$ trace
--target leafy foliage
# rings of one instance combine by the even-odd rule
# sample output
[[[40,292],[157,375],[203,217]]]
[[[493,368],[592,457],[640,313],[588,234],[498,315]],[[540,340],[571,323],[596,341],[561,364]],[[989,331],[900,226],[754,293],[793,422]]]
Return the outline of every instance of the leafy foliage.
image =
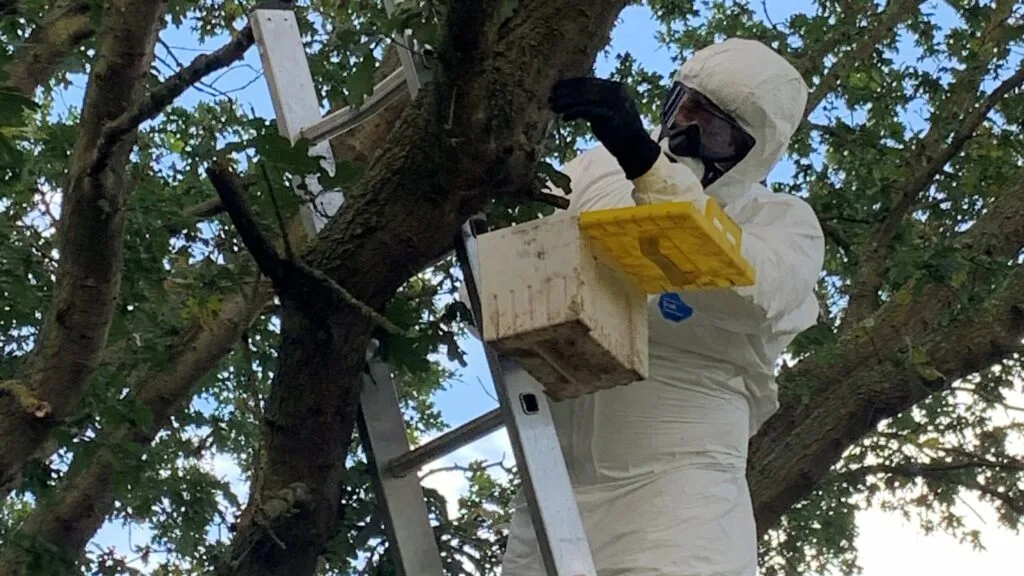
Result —
[[[291,192],[292,177],[316,172],[327,190],[359,186],[363,167],[341,159],[332,177],[308,153],[308,142],[289,145],[269,118],[209,80],[168,108],[142,130],[127,176],[131,182],[121,295],[106,350],[77,413],[54,433],[52,445],[28,465],[11,496],[0,505],[0,542],[30,546],[44,559],[53,552],[42,542],[20,542],[15,531],[35,507],[59,495],[103,448],[116,455],[114,505],[106,521],[132,529],[131,550],[90,547],[79,568],[86,574],[135,574],[142,563],[154,574],[200,574],[223,562],[226,542],[245,500],[250,473],[259,464],[258,437],[279,343],[277,308],[271,300],[215,369],[192,385],[190,399],[174,410],[151,443],[107,434],[128,425],[142,429],[157,425],[137,396],[158,376],[168,374],[191,330],[211,324],[232,296],[251,293],[255,267],[225,215],[194,211],[216,195],[202,171],[212,157],[229,157],[245,175],[249,198],[262,229],[283,243],[280,222],[296,214],[301,198]],[[678,61],[709,42],[736,34],[759,38],[788,56],[808,79],[817,103],[771,187],[807,198],[819,214],[830,244],[819,290],[825,309],[822,323],[801,335],[789,351],[791,361],[828,362],[854,329],[843,321],[858,282],[876,282],[882,303],[898,297],[902,288],[941,285],[956,294],[956,304],[937,321],[941,327],[975,312],[1020,263],[1019,246],[1012,257],[980,256],[965,251],[961,236],[999,199],[1021,193],[1024,97],[1019,85],[997,101],[960,151],[932,166],[982,99],[1019,68],[1023,29],[1019,6],[951,2],[934,7],[915,2],[889,2],[883,14],[874,2],[817,2],[783,17],[763,13],[763,5],[733,0],[649,0],[646,5],[661,28],[659,38]],[[928,530],[941,530],[978,545],[981,537],[957,503],[969,491],[993,505],[1003,525],[1019,529],[1024,512],[1019,410],[1010,399],[1022,392],[1020,358],[1011,354],[880,426],[850,448],[825,481],[764,538],[762,564],[766,574],[855,572],[856,511],[871,506],[900,511]],[[86,38],[31,98],[4,88],[6,67],[54,2],[19,2],[16,14],[0,12],[0,254],[0,381],[16,377],[29,357],[53,294],[60,203],[79,122],[79,99],[92,41]],[[466,311],[452,302],[460,274],[450,257],[411,279],[384,310],[387,318],[416,337],[378,333],[382,354],[394,367],[411,440],[418,443],[446,428],[434,397],[456,376]],[[333,108],[361,104],[370,95],[388,38],[406,28],[425,46],[435,46],[447,2],[411,2],[389,19],[378,1],[311,0],[295,4],[320,96]],[[455,504],[430,489],[426,493],[446,565],[453,575],[496,573],[516,485],[515,471],[475,461],[461,468],[469,488]],[[365,461],[353,438],[343,502],[344,522],[320,565],[322,574],[394,574]],[[173,70],[180,38],[215,43],[242,24],[254,1],[175,0],[170,3],[159,68]],[[630,84],[648,121],[655,119],[672,70],[653,71],[627,52],[616,55],[613,76]],[[593,142],[582,123],[555,124],[537,177],[566,188],[558,168]],[[900,203],[899,192],[923,174],[927,177],[892,234],[891,249],[873,277],[868,259],[880,225]],[[504,226],[552,213],[552,207],[500,198],[487,207],[491,226]],[[906,350],[882,352],[929,382],[937,377],[924,342],[908,342]],[[796,383],[782,392],[808,402],[821,401]],[[503,4],[506,17],[522,7],[513,1]]]

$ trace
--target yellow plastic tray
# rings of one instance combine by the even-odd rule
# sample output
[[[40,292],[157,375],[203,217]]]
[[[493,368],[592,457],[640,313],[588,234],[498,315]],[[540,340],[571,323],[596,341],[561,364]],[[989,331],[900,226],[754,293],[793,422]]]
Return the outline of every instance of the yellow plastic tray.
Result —
[[[707,198],[705,214],[700,214],[694,205],[688,202],[667,203],[583,212],[579,222],[581,230],[591,243],[597,257],[619,269],[649,294],[688,289],[753,285],[756,279],[754,269],[741,255],[742,231],[712,198]]]

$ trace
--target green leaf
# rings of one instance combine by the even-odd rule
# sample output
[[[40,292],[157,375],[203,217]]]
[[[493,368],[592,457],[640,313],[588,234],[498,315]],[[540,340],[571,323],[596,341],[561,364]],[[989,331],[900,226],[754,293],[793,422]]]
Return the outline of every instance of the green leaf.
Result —
[[[550,163],[546,161],[538,162],[538,174],[553,184],[556,188],[560,189],[567,195],[571,194],[571,178],[567,175],[559,171]]]
[[[917,374],[927,381],[934,381],[946,378],[942,373],[935,368],[931,359],[924,348],[908,341],[908,358],[911,365]]]
[[[363,178],[366,167],[364,164],[344,159],[340,159],[335,161],[335,172],[333,176],[328,174],[326,171],[321,171],[319,181],[323,188],[327,190],[340,190],[344,191],[353,187]]]
[[[500,26],[513,17],[518,8],[520,3],[519,0],[502,0],[502,2],[498,14],[498,20]]]
[[[373,54],[368,52],[359,62],[357,66],[347,78],[347,85],[350,105],[358,107],[361,106],[367,96],[371,94],[373,87],[374,74],[376,70],[376,59]]]
[[[9,126],[20,126],[24,125],[24,116],[26,112],[34,112],[40,109],[39,104],[27,97],[17,92],[4,88],[0,85],[0,127]]]

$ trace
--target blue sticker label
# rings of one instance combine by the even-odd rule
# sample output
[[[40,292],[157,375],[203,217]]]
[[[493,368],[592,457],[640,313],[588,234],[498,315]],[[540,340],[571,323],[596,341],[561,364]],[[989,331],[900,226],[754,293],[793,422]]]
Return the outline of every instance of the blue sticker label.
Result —
[[[675,293],[665,293],[660,296],[659,301],[659,309],[663,318],[673,322],[680,322],[689,318],[693,313],[693,309],[683,301],[681,297]]]

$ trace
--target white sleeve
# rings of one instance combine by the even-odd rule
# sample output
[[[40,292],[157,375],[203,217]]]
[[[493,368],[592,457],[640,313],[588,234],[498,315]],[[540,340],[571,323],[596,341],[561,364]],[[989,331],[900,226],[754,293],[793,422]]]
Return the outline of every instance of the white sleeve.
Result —
[[[731,215],[743,231],[741,252],[756,271],[755,285],[743,287],[687,291],[679,293],[685,302],[712,322],[728,330],[743,333],[758,333],[788,331],[785,320],[811,297],[823,267],[824,253],[824,237],[818,220],[811,207],[799,197],[777,193],[758,196]]]
[[[787,320],[791,314],[807,304],[823,266],[824,254],[824,237],[818,219],[809,205],[797,196],[770,193],[756,196],[730,215],[742,230],[741,253],[754,268],[756,277],[755,285],[732,288],[689,290],[678,293],[689,307],[712,323],[732,332],[743,333],[767,333],[788,331],[792,329]],[[646,195],[657,198],[693,201],[702,212],[707,197],[702,189],[694,189],[691,175],[685,170],[672,169],[671,164],[659,160],[651,171],[635,181],[636,195]]]

